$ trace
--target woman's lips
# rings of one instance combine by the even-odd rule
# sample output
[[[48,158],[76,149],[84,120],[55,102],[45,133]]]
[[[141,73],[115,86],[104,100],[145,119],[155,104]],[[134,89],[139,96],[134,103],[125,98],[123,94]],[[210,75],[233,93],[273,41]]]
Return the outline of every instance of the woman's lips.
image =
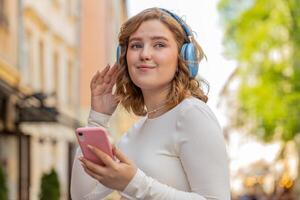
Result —
[[[151,65],[143,64],[139,64],[141,65],[137,65],[137,69],[141,72],[147,72],[157,67],[155,66],[157,65]]]
[[[156,67],[157,66],[151,65],[138,65],[138,67],[136,68],[141,69],[152,69]]]
[[[154,65],[150,65],[140,64],[142,65],[138,65],[137,68],[138,70],[142,72],[146,72],[152,69],[156,68],[156,66]]]

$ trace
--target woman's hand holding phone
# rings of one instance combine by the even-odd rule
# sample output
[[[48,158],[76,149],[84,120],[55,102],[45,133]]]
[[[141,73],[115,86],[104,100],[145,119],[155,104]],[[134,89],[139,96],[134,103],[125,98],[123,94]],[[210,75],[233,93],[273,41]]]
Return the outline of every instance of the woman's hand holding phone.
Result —
[[[119,71],[116,63],[113,67],[110,67],[110,65],[107,65],[101,72],[97,71],[97,72],[93,77],[90,84],[91,92],[91,106],[92,110],[105,114],[111,115],[115,110],[117,106],[118,102],[117,102],[114,94],[113,93],[113,86],[115,85],[117,76]]]
[[[86,173],[97,180],[105,186],[116,190],[123,191],[137,172],[137,167],[118,149],[114,145],[113,150],[113,154],[119,161],[119,162],[110,157],[110,156],[99,149],[90,145],[89,148],[104,164],[104,166],[96,164],[88,160],[83,157],[79,158],[84,169]]]
[[[101,127],[80,127],[82,128],[77,128],[75,132],[81,149],[83,154],[79,159],[86,173],[100,182],[104,185],[110,188],[115,189],[123,191],[135,174],[137,170],[136,166],[119,150],[115,147],[111,146],[107,136],[108,134],[105,128]]]

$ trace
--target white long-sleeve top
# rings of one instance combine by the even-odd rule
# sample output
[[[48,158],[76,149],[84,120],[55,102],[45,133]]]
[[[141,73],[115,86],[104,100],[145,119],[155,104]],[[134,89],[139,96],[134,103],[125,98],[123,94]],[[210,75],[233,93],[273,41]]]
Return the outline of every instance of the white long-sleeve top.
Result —
[[[175,107],[157,118],[151,119],[145,117],[138,121],[121,139],[117,145],[136,165],[138,168],[137,172],[127,186],[121,193],[122,199],[167,200],[230,200],[230,192],[228,162],[222,130],[216,118],[208,106],[203,102],[193,97],[184,100]],[[71,195],[73,200],[81,200],[85,199],[94,200],[98,200],[103,198],[113,191],[107,188],[84,172],[78,160],[75,158],[73,166],[71,184]],[[88,121],[89,126],[102,126],[106,127],[110,116],[91,111]],[[81,151],[78,149],[76,158],[81,155]]]

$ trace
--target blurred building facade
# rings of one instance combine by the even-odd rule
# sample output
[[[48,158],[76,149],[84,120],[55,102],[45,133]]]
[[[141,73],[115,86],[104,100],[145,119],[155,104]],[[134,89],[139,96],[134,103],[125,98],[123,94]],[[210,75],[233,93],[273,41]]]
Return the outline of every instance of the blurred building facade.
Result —
[[[118,43],[118,33],[122,22],[127,18],[126,5],[124,0],[104,0],[100,1],[94,0],[82,1],[81,34],[80,64],[81,68],[80,70],[81,78],[80,85],[81,93],[80,100],[83,113],[85,118],[89,110],[90,106],[90,81],[93,75],[97,70],[101,71],[108,63],[113,64],[115,60],[115,54]],[[87,121],[84,117],[83,121]]]
[[[101,71],[108,63],[112,66],[115,62],[116,56],[116,50],[118,43],[118,36],[121,25],[127,18],[127,11],[126,0],[104,0],[100,1],[96,0],[91,0],[87,1],[82,1],[81,10],[82,15],[81,22],[81,32],[80,65],[81,67],[80,72],[81,76],[80,85],[81,94],[80,96],[81,120],[83,124],[87,124],[87,119],[90,108],[90,81],[93,75],[97,70]],[[121,133],[127,130],[132,123],[132,120],[128,120],[129,114],[119,107],[113,116],[111,122],[110,131],[113,138],[117,139]]]
[[[0,0],[0,81],[1,85],[0,96],[1,113],[0,128],[0,157],[1,165],[7,174],[9,194],[9,199],[38,199],[41,176],[54,168],[59,175],[61,198],[68,199],[69,193],[69,178],[76,141],[74,135],[74,130],[79,124],[77,117],[79,113],[79,32],[80,4],[79,0],[34,1],[30,0]]]
[[[118,43],[118,33],[121,25],[127,18],[126,0],[91,0],[87,1],[73,0],[36,1],[31,0],[0,0],[0,151],[0,163],[6,174],[9,193],[9,199],[39,199],[41,180],[43,174],[55,169],[59,176],[61,199],[69,199],[69,189],[71,168],[77,144],[73,130],[81,124],[85,125],[87,116],[90,109],[90,94],[89,81],[95,72],[105,67],[107,63],[113,64],[115,60],[115,54]],[[126,130],[129,125],[126,121],[112,126],[112,130]],[[121,110],[114,118],[117,122],[122,120],[127,114]]]
[[[26,170],[27,164],[20,162],[19,150],[21,145],[21,141],[28,141],[27,136],[21,136],[19,135],[14,123],[14,116],[15,114],[13,105],[18,98],[18,88],[20,81],[20,75],[17,68],[18,62],[18,43],[17,45],[18,37],[18,22],[17,18],[18,14],[18,1],[8,1],[0,0],[0,155],[1,167],[4,167],[7,174],[8,185],[11,189],[10,194],[11,199],[18,199],[18,190],[28,189],[28,182],[19,185],[21,175],[22,176],[26,176],[28,168]],[[19,170],[19,167],[25,167],[24,171]]]

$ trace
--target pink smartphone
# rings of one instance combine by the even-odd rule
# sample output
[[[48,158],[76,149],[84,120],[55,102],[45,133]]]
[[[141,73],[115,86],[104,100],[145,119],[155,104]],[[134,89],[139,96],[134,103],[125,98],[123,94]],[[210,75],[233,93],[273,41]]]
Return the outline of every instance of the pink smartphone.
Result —
[[[84,157],[89,160],[95,163],[100,165],[104,165],[104,164],[88,147],[88,145],[91,145],[101,150],[113,158],[112,147],[109,141],[108,136],[106,129],[105,129],[101,127],[79,127],[81,128],[77,128],[75,132],[76,132],[77,139],[81,149]]]

